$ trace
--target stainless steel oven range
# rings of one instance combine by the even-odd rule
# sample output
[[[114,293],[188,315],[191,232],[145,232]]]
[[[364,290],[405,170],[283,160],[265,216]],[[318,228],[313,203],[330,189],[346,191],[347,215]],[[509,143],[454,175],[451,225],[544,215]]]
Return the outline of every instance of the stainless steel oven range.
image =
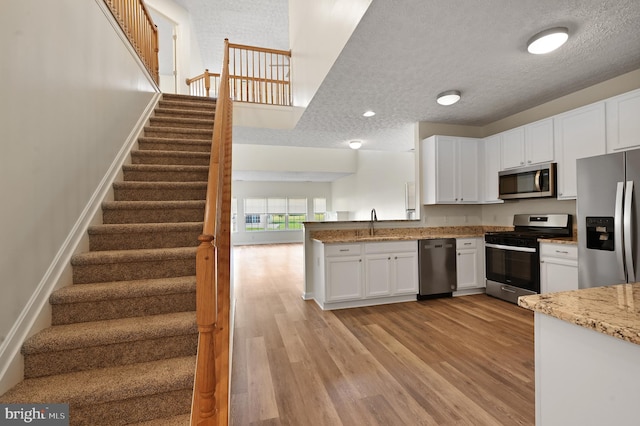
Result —
[[[563,237],[568,237],[572,235],[572,216],[568,214],[541,214],[535,215],[519,214],[514,216],[514,231],[485,233],[486,271],[486,294],[517,304],[518,296],[540,293],[539,247],[538,238]]]

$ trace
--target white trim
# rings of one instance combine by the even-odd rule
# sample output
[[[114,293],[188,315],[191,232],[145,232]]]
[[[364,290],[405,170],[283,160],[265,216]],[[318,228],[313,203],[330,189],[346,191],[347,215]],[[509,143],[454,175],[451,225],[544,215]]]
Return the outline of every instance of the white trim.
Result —
[[[23,342],[31,335],[38,331],[51,325],[51,316],[48,302],[49,296],[56,288],[69,267],[71,259],[85,237],[89,226],[100,211],[102,202],[111,191],[112,185],[129,157],[129,153],[143,131],[161,96],[158,91],[152,98],[93,194],[44,275],[0,347],[0,394],[4,393],[22,379],[23,373],[23,360],[20,351]]]

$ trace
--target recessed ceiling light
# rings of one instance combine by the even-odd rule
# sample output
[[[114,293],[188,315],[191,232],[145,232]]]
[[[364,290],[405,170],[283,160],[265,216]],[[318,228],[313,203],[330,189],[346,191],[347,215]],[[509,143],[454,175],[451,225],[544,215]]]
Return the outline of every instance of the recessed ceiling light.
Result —
[[[440,93],[437,97],[437,102],[438,104],[446,106],[454,104],[460,100],[461,96],[460,91],[456,90],[451,90]]]
[[[564,27],[557,27],[555,28],[547,29],[531,37],[527,43],[527,50],[533,54],[543,54],[551,52],[563,45],[568,40],[568,29]]]
[[[362,145],[362,142],[359,140],[353,140],[349,142],[349,146],[350,148],[355,150],[359,149]]]
[[[364,118],[365,117],[371,117],[375,115],[376,113],[373,111],[370,110],[363,113]]]

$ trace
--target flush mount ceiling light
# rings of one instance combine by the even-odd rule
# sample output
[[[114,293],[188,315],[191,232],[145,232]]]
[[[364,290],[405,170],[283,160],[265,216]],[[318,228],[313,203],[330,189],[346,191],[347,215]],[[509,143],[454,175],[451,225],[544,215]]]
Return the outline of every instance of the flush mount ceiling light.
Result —
[[[530,38],[527,44],[527,49],[529,53],[536,54],[543,54],[551,52],[563,45],[568,40],[568,29],[565,27],[557,27],[542,31]]]
[[[373,111],[370,110],[363,113],[364,118],[365,117],[371,117],[375,115],[376,113]]]
[[[451,90],[440,93],[437,97],[437,102],[438,104],[446,106],[454,104],[460,100],[461,96],[460,91],[456,90]]]
[[[359,149],[362,145],[362,142],[359,140],[353,140],[349,142],[349,146],[350,148],[355,150]]]

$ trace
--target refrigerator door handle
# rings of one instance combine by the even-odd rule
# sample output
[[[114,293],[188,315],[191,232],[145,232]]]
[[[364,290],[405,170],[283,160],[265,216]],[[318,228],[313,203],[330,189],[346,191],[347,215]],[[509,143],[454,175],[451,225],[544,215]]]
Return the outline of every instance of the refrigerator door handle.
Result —
[[[633,181],[627,181],[626,183],[624,207],[624,235],[625,255],[627,275],[627,282],[631,283],[636,281],[633,259],[633,246],[632,217],[633,191]]]
[[[623,212],[624,190],[624,182],[618,182],[617,186],[615,203],[614,224],[614,238],[615,244],[614,250],[615,250],[619,273],[619,279],[626,281],[625,264],[624,260],[623,231]]]

